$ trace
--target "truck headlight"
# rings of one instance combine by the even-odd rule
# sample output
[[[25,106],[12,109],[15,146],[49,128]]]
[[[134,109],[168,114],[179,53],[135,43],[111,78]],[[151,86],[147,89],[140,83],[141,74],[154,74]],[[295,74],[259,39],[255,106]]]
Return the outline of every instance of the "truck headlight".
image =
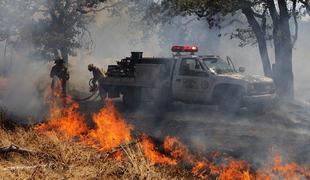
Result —
[[[265,86],[265,89],[271,93],[275,93],[275,85],[273,84],[269,84]]]

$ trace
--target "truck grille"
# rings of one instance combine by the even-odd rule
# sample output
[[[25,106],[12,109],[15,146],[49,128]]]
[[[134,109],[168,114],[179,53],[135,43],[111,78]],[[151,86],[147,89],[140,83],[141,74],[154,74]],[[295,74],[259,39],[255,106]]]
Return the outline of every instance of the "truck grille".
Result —
[[[258,84],[253,84],[254,88],[254,90],[249,92],[250,95],[256,95],[271,94],[275,93],[275,89],[273,84],[269,83],[256,83]]]

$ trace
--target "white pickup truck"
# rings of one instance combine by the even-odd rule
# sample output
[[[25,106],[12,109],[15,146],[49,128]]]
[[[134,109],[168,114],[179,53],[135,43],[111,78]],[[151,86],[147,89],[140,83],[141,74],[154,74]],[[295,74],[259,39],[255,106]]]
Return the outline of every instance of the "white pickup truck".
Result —
[[[174,101],[179,101],[192,104],[214,104],[226,110],[235,110],[241,107],[248,107],[266,105],[270,104],[275,97],[275,87],[272,79],[267,77],[243,75],[244,68],[240,67],[237,72],[232,62],[229,58],[226,61],[217,56],[205,55],[207,56],[198,56],[193,53],[198,52],[198,47],[194,46],[174,46],[172,50],[174,54],[172,58],[157,58],[153,57],[149,58],[142,57],[142,52],[132,52],[132,56],[124,59],[109,67],[105,77],[99,80],[99,90],[102,98],[108,97],[113,98],[122,97],[124,104],[130,107],[136,107],[142,103],[149,101],[154,102],[162,107]]]

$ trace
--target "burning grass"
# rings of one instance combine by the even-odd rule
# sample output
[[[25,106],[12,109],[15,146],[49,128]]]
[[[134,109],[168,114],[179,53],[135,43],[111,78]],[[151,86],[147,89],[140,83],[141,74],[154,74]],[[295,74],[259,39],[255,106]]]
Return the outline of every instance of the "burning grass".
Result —
[[[69,98],[66,101],[68,106],[61,106],[57,103],[52,105],[48,121],[28,130],[18,129],[14,132],[0,131],[1,140],[0,145],[7,145],[12,143],[35,150],[44,152],[52,155],[55,159],[44,159],[37,157],[22,157],[17,155],[3,156],[1,162],[0,167],[7,177],[14,178],[27,178],[32,177],[43,178],[47,177],[56,178],[67,177],[65,178],[88,179],[114,179],[118,178],[125,179],[169,179],[173,178],[182,179],[191,179],[195,178],[228,180],[273,179],[310,179],[310,172],[308,168],[294,163],[284,163],[279,155],[276,155],[272,163],[261,168],[257,169],[253,169],[250,164],[243,160],[238,160],[217,152],[202,155],[193,152],[176,137],[166,137],[163,143],[160,147],[153,143],[152,139],[146,135],[142,135],[134,139],[132,136],[133,126],[127,123],[117,111],[112,102],[108,100],[105,106],[99,112],[92,115],[93,120],[96,126],[93,130],[87,127],[84,115],[78,112],[79,105]]]
[[[14,153],[1,155],[0,166],[1,178],[5,177],[7,179],[26,179],[30,178],[41,179],[49,178],[50,179],[61,179],[65,178],[76,179],[137,179],[172,178],[182,178],[182,176],[186,177],[184,172],[179,172],[176,168],[171,172],[169,170],[159,166],[154,166],[148,161],[146,159],[142,152],[135,146],[126,148],[126,149],[131,159],[126,158],[120,161],[113,158],[106,159],[100,156],[100,155],[96,149],[82,145],[72,141],[64,141],[63,138],[56,133],[49,133],[49,137],[37,133],[34,129],[24,129],[18,128],[13,132],[0,129],[0,146],[6,146],[13,143],[25,148],[50,154],[56,157],[56,159],[47,159],[31,156],[24,156]]]
[[[33,128],[21,128],[17,127],[8,131],[4,128],[0,128],[0,146],[5,147],[14,144],[27,149],[38,152],[43,152],[55,158],[50,158],[14,153],[0,153],[0,169],[1,179],[68,179],[160,179],[188,179],[192,177],[191,174],[174,167],[169,168],[160,166],[156,166],[145,157],[139,143],[135,143],[129,146],[123,145],[132,140],[131,131],[133,127],[127,124],[116,111],[112,103],[108,103],[107,106],[98,113],[93,115],[93,117],[98,126],[94,129],[89,129],[86,125],[84,115],[78,112],[79,105],[68,98],[69,105],[64,108],[57,103],[51,105],[49,118],[47,122],[40,124]],[[106,156],[107,152],[111,148],[119,147],[123,143],[122,148]],[[1,121],[6,120],[5,112],[0,112]]]

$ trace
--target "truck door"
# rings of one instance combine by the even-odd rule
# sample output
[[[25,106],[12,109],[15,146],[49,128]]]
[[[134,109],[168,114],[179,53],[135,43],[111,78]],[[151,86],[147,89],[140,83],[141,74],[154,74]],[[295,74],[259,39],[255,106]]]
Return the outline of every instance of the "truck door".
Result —
[[[174,98],[178,100],[190,103],[205,102],[208,100],[208,94],[210,87],[211,81],[208,72],[204,68],[199,60],[195,58],[183,58],[177,62],[172,84],[172,90]]]

